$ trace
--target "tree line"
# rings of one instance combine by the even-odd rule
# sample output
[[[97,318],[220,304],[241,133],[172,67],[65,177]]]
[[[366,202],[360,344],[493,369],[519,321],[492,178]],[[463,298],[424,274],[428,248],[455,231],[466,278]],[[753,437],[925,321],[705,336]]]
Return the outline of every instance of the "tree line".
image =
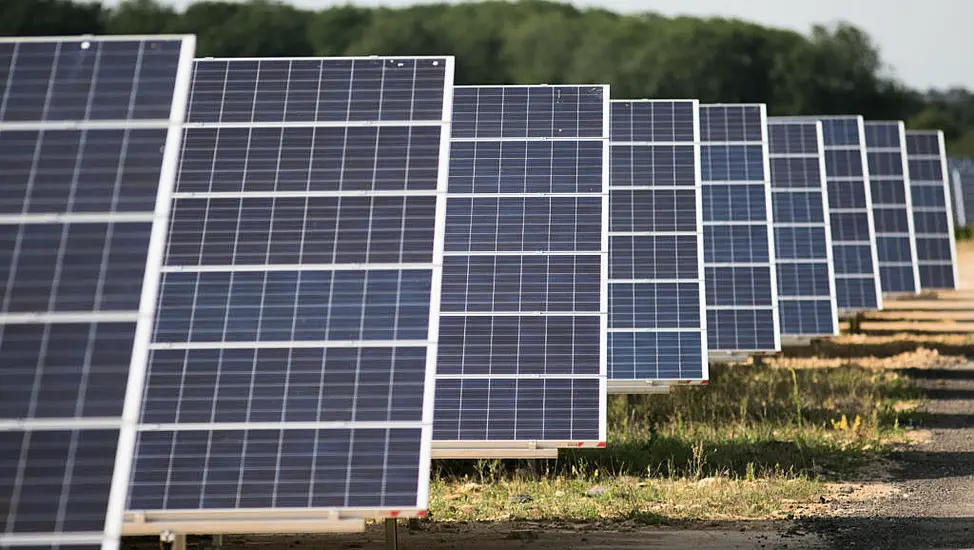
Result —
[[[610,83],[614,98],[697,98],[704,102],[767,102],[770,115],[859,113],[870,119],[903,119],[912,128],[943,128],[953,155],[974,155],[974,94],[967,90],[925,91],[911,89],[894,78],[867,33],[847,23],[814,27],[806,34],[723,18],[666,17],[653,13],[623,15],[600,9],[579,9],[570,5],[538,0],[420,5],[397,9],[342,5],[314,11],[268,0],[244,2],[197,1],[181,12],[154,0],[125,0],[116,7],[80,0],[3,0],[0,4],[0,35],[17,36],[46,35],[190,33],[198,35],[197,57],[391,55],[456,55],[456,84]]]

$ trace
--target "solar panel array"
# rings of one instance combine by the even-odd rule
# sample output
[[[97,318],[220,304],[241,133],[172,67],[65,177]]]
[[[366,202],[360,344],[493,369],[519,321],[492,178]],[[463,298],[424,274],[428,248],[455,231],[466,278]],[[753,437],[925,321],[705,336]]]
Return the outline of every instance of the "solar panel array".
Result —
[[[703,285],[703,240],[700,222],[701,215],[698,102],[694,100],[669,101],[663,100],[623,101],[611,101],[610,221],[609,232],[609,328],[608,373],[610,391],[637,391],[649,387],[648,382],[674,383],[703,381],[709,377]]]
[[[841,313],[882,309],[882,298],[878,272],[878,260],[873,219],[868,166],[866,157],[864,121],[861,116],[830,116],[811,118],[822,122],[824,141],[826,177],[827,181],[837,306]]]
[[[821,122],[781,120],[771,117],[768,124],[770,165],[779,315],[782,335],[797,338],[834,335],[838,333],[838,326],[829,219],[829,206],[825,183],[824,144]]]
[[[920,285],[922,289],[950,289],[957,288],[958,281],[953,219],[949,189],[944,140],[942,131],[907,131],[906,138],[910,184],[919,268]]]
[[[421,514],[427,509],[442,237],[453,67],[451,57],[426,58],[208,59],[195,62],[183,154],[179,166],[128,509],[160,519],[218,517],[225,511],[249,511],[236,517],[252,522],[300,517],[320,520]]]
[[[971,216],[974,216],[974,159],[966,158],[948,158],[948,169],[951,192],[951,196],[955,226],[964,227],[971,224]]]
[[[189,532],[202,524],[223,531],[357,529],[365,518],[420,516],[428,509],[430,458],[552,456],[559,447],[602,447],[606,439],[606,390],[628,394],[708,379],[707,359],[780,350],[782,338],[837,334],[837,314],[882,308],[882,295],[958,286],[954,218],[964,225],[974,206],[974,163],[947,160],[942,131],[906,132],[903,122],[865,122],[861,116],[767,118],[765,105],[700,105],[694,100],[609,101],[608,86],[453,86],[453,57],[193,59],[194,36],[4,39],[0,37],[0,247],[6,279],[0,307],[0,547],[117,549],[121,533]]]
[[[478,451],[480,456],[512,456],[528,447],[597,446],[605,442],[606,318],[608,126],[608,86],[476,86],[455,88],[435,409],[435,452],[437,457]]]
[[[773,244],[766,110],[763,104],[753,105],[700,105],[702,208],[708,344],[710,351],[738,353],[780,350],[780,334],[777,305],[776,274]]]
[[[151,320],[166,211],[195,42],[193,37],[149,37],[0,39],[0,161],[4,183],[0,198],[0,251],[4,282],[0,313],[0,522],[0,546],[118,548],[136,409]]]
[[[902,121],[867,121],[864,126],[871,197],[881,289],[885,293],[918,293],[920,285],[917,266],[913,222],[911,214],[912,208],[906,159],[905,127]]]

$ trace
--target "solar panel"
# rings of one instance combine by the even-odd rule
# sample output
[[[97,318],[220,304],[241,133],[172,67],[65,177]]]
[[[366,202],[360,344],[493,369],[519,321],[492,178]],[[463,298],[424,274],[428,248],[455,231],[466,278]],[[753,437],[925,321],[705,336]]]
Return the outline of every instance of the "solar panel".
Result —
[[[864,119],[857,115],[811,117],[784,117],[785,120],[820,120],[823,125],[826,177],[830,215],[837,306],[841,315],[849,315],[858,311],[882,309],[882,296],[878,272],[878,260],[873,219],[868,165],[866,157]]]
[[[435,405],[434,450],[435,457],[486,457],[523,456],[537,450],[602,445],[605,440],[606,320],[608,133],[608,86],[464,86],[455,88]]]
[[[948,188],[946,157],[943,132],[939,131],[906,131],[906,141],[913,212],[921,289],[956,289],[958,281],[953,219],[950,194]]]
[[[773,117],[768,122],[773,215],[774,219],[778,301],[782,337],[791,340],[838,334],[838,326],[829,219],[829,208],[825,176],[822,126],[820,122],[780,120]]]
[[[964,227],[972,223],[970,218],[974,213],[974,159],[966,158],[948,158],[948,166],[951,188],[954,220],[957,227]]]
[[[0,39],[0,168],[4,183],[0,196],[0,265],[5,283],[0,301],[0,363],[4,372],[0,386],[0,547],[78,547],[114,549],[118,546],[135,426],[131,418],[137,412],[165,228],[165,218],[178,150],[195,41],[192,36]]]
[[[909,182],[906,160],[905,125],[900,121],[866,121],[864,126],[873,220],[875,231],[880,283],[883,293],[905,293],[914,294],[919,292],[919,274],[917,268],[911,197],[908,192]]]
[[[713,357],[715,351],[734,354],[780,350],[780,335],[777,305],[776,274],[773,244],[766,105],[700,105],[701,160],[705,279],[709,348]]]
[[[611,139],[610,184],[608,388],[610,392],[630,393],[653,390],[653,385],[700,382],[708,378],[705,312],[703,292],[703,239],[701,227],[698,102],[694,100],[613,100],[611,104]]]
[[[259,523],[304,531],[341,528],[360,529],[364,518],[422,515],[427,508],[444,202],[453,70],[453,57],[373,58],[197,59],[194,67],[187,127],[177,179],[128,509],[134,530],[186,530],[185,521],[225,525],[224,530],[252,532]]]
[[[974,212],[974,159],[966,158],[947,158],[954,220],[956,227],[965,227],[971,223],[969,218]]]

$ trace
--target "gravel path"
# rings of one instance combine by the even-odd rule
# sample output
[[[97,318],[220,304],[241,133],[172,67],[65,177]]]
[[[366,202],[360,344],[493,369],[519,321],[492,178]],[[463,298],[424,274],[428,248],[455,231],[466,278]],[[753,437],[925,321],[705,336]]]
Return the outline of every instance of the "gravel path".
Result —
[[[929,400],[923,406],[924,416],[919,427],[930,431],[930,440],[893,455],[887,479],[875,479],[871,481],[889,481],[893,490],[886,496],[873,500],[833,503],[827,517],[808,520],[802,523],[802,527],[825,538],[836,548],[918,549],[925,548],[974,548],[974,361],[954,368],[912,371],[908,373],[925,392]]]

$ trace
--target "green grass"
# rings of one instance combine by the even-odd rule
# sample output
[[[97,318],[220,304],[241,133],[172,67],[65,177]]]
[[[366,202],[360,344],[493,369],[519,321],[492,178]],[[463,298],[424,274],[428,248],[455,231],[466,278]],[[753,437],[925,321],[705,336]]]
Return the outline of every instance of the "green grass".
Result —
[[[868,460],[906,437],[902,428],[914,413],[901,404],[917,400],[917,393],[895,371],[861,367],[852,360],[830,368],[781,368],[770,365],[734,365],[713,367],[708,387],[676,388],[668,395],[610,396],[608,411],[609,441],[606,449],[562,450],[557,460],[529,460],[438,461],[435,465],[430,511],[433,517],[448,520],[525,519],[559,519],[573,521],[600,519],[663,521],[670,519],[764,518],[794,502],[805,503],[826,491],[825,482],[850,477]],[[584,496],[593,486],[605,489],[604,495]],[[527,495],[531,501],[519,503],[511,495]]]
[[[974,239],[974,224],[961,227],[955,227],[955,239],[959,241],[966,241]]]

